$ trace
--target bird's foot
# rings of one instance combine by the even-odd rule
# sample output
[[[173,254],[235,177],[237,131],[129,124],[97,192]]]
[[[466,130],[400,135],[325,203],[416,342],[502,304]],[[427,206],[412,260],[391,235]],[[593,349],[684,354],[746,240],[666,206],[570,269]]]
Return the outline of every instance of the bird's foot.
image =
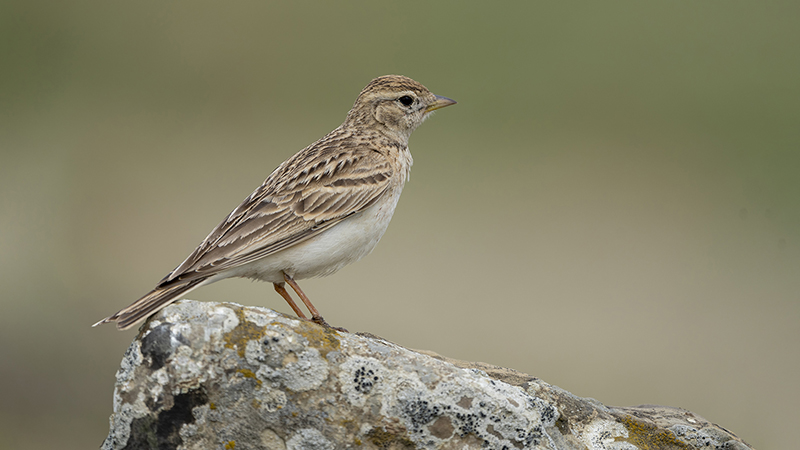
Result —
[[[342,332],[347,332],[349,331],[345,329],[340,327],[334,327],[327,323],[322,316],[317,315],[312,317],[311,321],[318,324],[323,326],[324,327],[328,328]]]

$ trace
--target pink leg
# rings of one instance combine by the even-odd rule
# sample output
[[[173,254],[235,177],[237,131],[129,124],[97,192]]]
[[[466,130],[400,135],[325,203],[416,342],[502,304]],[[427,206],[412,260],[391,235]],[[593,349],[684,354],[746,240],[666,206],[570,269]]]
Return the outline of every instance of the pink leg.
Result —
[[[284,283],[273,283],[275,289],[287,302],[299,318],[308,320],[304,314],[296,304],[288,292],[286,291]]]

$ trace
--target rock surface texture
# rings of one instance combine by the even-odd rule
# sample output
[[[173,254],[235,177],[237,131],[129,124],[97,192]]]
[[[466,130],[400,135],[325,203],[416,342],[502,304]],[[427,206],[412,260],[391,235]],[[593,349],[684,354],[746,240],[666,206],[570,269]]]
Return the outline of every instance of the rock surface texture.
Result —
[[[731,433],[686,410],[659,406],[608,407],[592,399],[580,398],[529,375],[496,366],[450,360],[431,353],[412,351],[376,337],[339,332],[264,309],[233,304],[183,301],[170,306],[147,322],[126,352],[118,372],[109,434],[102,449],[415,449],[697,449],[747,449],[752,448]]]

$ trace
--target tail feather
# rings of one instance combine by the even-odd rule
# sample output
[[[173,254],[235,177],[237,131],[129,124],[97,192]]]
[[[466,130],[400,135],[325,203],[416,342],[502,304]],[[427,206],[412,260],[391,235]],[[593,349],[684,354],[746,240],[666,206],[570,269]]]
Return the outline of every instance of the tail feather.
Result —
[[[125,330],[135,325],[180,298],[180,296],[200,286],[207,279],[196,279],[188,282],[164,287],[158,287],[147,294],[129,306],[108,317],[101,320],[93,325],[93,327],[104,323],[116,322],[118,330]]]

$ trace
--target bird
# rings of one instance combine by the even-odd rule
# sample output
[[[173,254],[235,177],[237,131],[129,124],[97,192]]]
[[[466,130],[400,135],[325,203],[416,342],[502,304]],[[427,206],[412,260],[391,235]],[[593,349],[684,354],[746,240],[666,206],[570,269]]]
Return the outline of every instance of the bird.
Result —
[[[270,282],[300,319],[308,320],[286,289],[286,283],[292,288],[311,314],[311,321],[330,327],[298,285],[297,280],[330,275],[371,253],[388,227],[413,163],[408,144],[412,132],[436,110],[455,104],[455,100],[434,94],[416,80],[400,75],[387,75],[372,79],[360,93],[340,126],[280,164],[255,191],[221,221],[187,258],[159,282],[155,288],[128,306],[94,324],[115,323],[119,331],[130,328],[197,288],[223,279],[238,277]]]

